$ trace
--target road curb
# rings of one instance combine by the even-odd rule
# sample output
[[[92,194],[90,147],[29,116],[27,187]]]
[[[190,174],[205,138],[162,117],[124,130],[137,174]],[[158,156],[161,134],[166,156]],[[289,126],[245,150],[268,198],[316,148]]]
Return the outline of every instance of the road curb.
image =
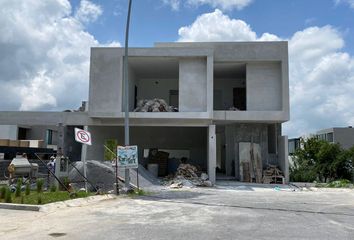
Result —
[[[41,206],[35,205],[22,204],[4,203],[0,203],[0,209],[18,210],[31,211],[39,211],[41,208]]]

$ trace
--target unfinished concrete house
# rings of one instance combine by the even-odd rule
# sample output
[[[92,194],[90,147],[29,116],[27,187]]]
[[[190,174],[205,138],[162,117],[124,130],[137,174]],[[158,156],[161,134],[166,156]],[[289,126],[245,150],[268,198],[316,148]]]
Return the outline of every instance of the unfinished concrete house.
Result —
[[[207,173],[212,183],[217,179],[231,179],[245,181],[261,181],[262,171],[270,165],[278,166],[288,180],[288,166],[287,137],[282,135],[282,123],[289,121],[288,51],[288,42],[220,42],[216,43],[157,43],[152,48],[129,48],[129,93],[130,141],[131,145],[138,145],[140,163],[146,166],[152,163],[158,163],[160,177],[174,172],[182,158]],[[25,121],[32,121],[32,124],[55,125],[60,123],[71,131],[73,126],[86,126],[91,133],[93,145],[87,147],[86,158],[90,160],[105,160],[104,145],[108,140],[113,140],[120,145],[124,144],[123,64],[124,58],[124,48],[111,48],[102,47],[91,49],[90,79],[88,104],[85,112],[35,112],[21,114],[23,120],[19,121],[17,112],[8,112],[6,116],[7,122],[11,120],[21,125]],[[164,153],[160,157],[156,156],[156,152]],[[70,147],[66,143],[63,149]],[[0,124],[7,124],[3,119]]]
[[[257,157],[261,164],[251,166],[250,172],[256,171],[256,167],[261,171],[270,164],[279,166],[288,179],[287,137],[282,136],[282,123],[289,120],[288,51],[287,42],[240,42],[236,43],[158,43],[152,48],[129,48],[129,91],[131,134],[131,143],[139,146],[139,160],[143,163],[148,157],[149,149],[157,149],[169,153],[169,159],[164,169],[160,166],[160,174],[165,175],[176,165],[175,160],[185,156],[190,163],[207,172],[212,182],[217,178],[233,178],[241,181],[243,176],[242,162],[247,160],[251,144],[258,146]],[[93,136],[96,144],[88,149],[87,159],[101,159],[103,155],[103,145],[106,139],[117,139],[118,144],[124,144],[123,120],[124,116],[122,72],[123,68],[124,48],[92,48],[91,55],[90,82],[88,117],[93,119],[98,123],[87,127]],[[163,99],[167,104],[158,104],[156,109],[142,106],[147,100]]]

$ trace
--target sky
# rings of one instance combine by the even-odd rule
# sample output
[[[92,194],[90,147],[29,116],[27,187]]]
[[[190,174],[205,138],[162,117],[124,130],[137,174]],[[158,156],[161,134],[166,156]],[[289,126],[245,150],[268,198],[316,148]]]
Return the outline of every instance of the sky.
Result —
[[[130,47],[151,47],[156,42],[197,41],[289,41],[289,72],[291,120],[284,124],[284,134],[294,137],[313,132],[325,128],[354,125],[354,0],[160,0],[133,0],[129,41]],[[0,0],[0,78],[1,94],[0,111],[10,110],[37,111],[60,111],[66,109],[77,109],[83,100],[88,99],[88,87],[90,52],[90,47],[124,45],[125,29],[128,0]]]

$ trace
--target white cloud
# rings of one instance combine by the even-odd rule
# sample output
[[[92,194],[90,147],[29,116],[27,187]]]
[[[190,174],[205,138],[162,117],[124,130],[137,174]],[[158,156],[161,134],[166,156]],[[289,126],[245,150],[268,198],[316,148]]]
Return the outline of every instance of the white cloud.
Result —
[[[337,5],[343,3],[348,5],[350,8],[354,9],[354,0],[334,0],[336,6]]]
[[[7,91],[2,91],[0,110],[60,110],[77,108],[83,100],[87,99],[90,47],[99,46],[99,42],[90,34],[85,31],[84,24],[77,18],[77,14],[73,15],[70,3],[66,0],[55,0],[47,1],[28,0],[24,1],[0,1],[0,8],[0,85]],[[116,45],[120,43],[114,42],[110,44]],[[90,21],[95,18],[90,17]]]
[[[228,16],[223,14],[220,10],[216,9],[213,13],[207,13],[200,16],[189,26],[181,27],[178,31],[179,36],[179,41],[230,41],[234,40],[243,41],[251,41],[256,39],[256,33],[252,31],[252,30],[248,24],[241,20],[231,19]]]
[[[193,5],[199,6],[200,5],[209,5],[214,8],[220,8],[224,10],[231,10],[235,9],[240,10],[251,4],[253,0],[187,0],[187,3]]]
[[[162,0],[163,3],[170,6],[172,10],[177,11],[179,10],[181,5],[198,7],[202,5],[207,5],[213,8],[219,8],[226,11],[235,9],[240,10],[251,4],[253,0]]]
[[[162,1],[165,5],[169,5],[173,11],[178,11],[180,9],[181,1],[182,0],[162,0]]]
[[[215,11],[210,13],[206,13],[199,16],[191,25],[182,27],[178,31],[179,37],[179,41],[187,42],[190,41],[254,41],[258,40],[261,41],[276,41],[281,39],[275,35],[268,33],[264,33],[259,39],[256,34],[247,23],[242,20],[236,19],[231,19],[220,10],[215,8]]]
[[[95,4],[87,0],[81,0],[80,5],[78,9],[75,14],[75,18],[84,23],[92,22],[96,21],[99,16],[103,13],[101,6]]]
[[[339,31],[329,25],[321,27],[310,27],[294,33],[289,40],[289,67],[290,87],[291,121],[285,124],[285,133],[293,137],[312,132],[326,127],[354,125],[354,110],[353,106],[354,98],[354,57],[342,50],[345,44],[343,37]],[[231,19],[219,10],[213,11],[215,12],[203,14],[196,19],[191,25],[179,28],[179,37],[178,41],[274,41],[283,39],[271,33],[263,33],[259,38],[257,35],[246,22],[238,19]]]

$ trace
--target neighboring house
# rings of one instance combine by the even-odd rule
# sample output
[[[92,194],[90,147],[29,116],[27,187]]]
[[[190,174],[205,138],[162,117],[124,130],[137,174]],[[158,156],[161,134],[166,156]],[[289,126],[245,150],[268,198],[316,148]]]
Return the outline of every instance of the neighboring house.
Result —
[[[339,143],[343,149],[348,149],[354,146],[354,129],[350,126],[348,127],[338,127],[326,129],[323,129],[318,131],[314,134],[309,134],[305,136],[303,136],[299,138],[292,138],[288,140],[289,163],[291,167],[293,164],[293,156],[296,150],[300,148],[301,148],[301,144],[300,140],[301,138],[306,139],[311,137],[315,137],[319,139],[327,141],[331,143]]]
[[[57,144],[58,136],[57,127],[53,126],[35,126],[13,125],[0,125],[0,139],[17,140],[29,140],[29,147],[33,147],[50,148],[57,150]]]
[[[288,42],[221,42],[219,43],[157,43],[153,48],[129,48],[129,94],[130,144],[139,146],[139,161],[144,161],[149,149],[157,148],[168,152],[176,158],[186,156],[189,162],[207,172],[211,181],[216,181],[216,170],[225,176],[240,179],[240,142],[251,142],[259,144],[262,163],[264,168],[269,164],[279,165],[288,180],[288,141],[286,136],[282,136],[282,123],[289,121]],[[86,158],[91,159],[102,160],[104,155],[104,145],[107,139],[116,139],[119,145],[124,145],[123,63],[124,48],[91,48],[90,80],[88,108],[86,112],[9,112],[0,115],[0,125],[12,121],[21,124],[28,121],[37,125],[56,125],[60,122],[66,129],[76,126],[87,126],[92,136],[93,145],[87,147]],[[133,112],[140,99],[163,99],[178,110],[177,112]],[[66,142],[63,146],[65,152],[70,145]]]
[[[334,143],[339,143],[343,149],[348,149],[354,146],[354,129],[350,126],[348,127],[338,127],[320,130],[316,132],[316,135],[319,139]]]

